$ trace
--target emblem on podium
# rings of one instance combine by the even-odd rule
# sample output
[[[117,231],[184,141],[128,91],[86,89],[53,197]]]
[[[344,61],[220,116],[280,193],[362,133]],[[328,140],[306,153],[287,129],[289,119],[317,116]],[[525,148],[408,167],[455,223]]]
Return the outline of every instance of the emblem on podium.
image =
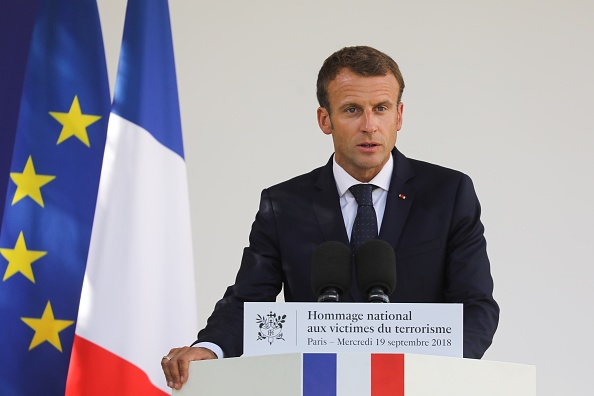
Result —
[[[285,323],[286,315],[278,315],[270,311],[268,315],[263,316],[258,314],[256,320],[259,326],[258,338],[257,339],[258,341],[263,340],[267,340],[271,346],[275,340],[284,340],[283,335],[283,324]]]

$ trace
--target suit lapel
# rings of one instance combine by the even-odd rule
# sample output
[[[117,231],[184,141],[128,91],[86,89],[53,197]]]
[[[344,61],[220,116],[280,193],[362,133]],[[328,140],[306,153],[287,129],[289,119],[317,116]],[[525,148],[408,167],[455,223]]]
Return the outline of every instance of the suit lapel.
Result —
[[[312,198],[313,207],[324,237],[326,241],[337,241],[349,245],[348,237],[344,225],[344,221],[341,212],[339,198],[332,170],[333,163],[332,156],[330,160],[322,169],[316,182]]]
[[[395,249],[400,237],[415,196],[415,190],[408,181],[415,175],[406,157],[396,149],[392,151],[394,158],[394,168],[388,193],[384,215],[379,235],[379,238],[391,244]]]

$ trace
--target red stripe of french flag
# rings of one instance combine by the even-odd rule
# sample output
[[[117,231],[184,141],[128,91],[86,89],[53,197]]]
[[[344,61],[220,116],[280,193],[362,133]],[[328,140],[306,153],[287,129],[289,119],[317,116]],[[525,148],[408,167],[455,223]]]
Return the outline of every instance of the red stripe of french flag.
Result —
[[[89,396],[124,395],[163,396],[167,394],[152,384],[146,373],[138,367],[117,355],[79,336],[75,336],[73,352],[71,358],[71,368],[68,378],[68,394],[74,393]],[[94,362],[91,370],[86,363],[90,359]]]
[[[404,354],[371,354],[371,396],[404,396]]]

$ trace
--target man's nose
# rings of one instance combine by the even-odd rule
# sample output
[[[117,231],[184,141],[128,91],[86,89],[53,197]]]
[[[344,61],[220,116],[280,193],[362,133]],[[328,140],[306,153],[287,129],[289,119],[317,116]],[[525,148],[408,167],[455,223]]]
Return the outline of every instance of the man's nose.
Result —
[[[363,123],[362,128],[363,132],[373,133],[377,130],[376,115],[370,110],[364,112],[363,117]]]

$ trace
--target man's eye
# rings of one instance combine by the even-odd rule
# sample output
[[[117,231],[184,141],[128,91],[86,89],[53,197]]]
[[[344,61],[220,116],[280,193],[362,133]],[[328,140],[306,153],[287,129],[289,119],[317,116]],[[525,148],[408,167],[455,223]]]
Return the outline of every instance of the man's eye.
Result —
[[[381,112],[382,111],[384,111],[388,109],[384,106],[379,106],[378,105],[377,110]]]
[[[354,108],[347,108],[345,111],[350,114],[352,114],[356,112],[356,109]]]

